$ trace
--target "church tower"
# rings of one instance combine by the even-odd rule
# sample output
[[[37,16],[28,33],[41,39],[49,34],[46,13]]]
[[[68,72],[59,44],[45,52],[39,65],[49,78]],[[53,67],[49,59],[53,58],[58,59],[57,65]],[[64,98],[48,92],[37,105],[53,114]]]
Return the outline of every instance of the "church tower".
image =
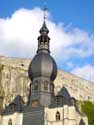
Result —
[[[31,95],[29,97],[29,104],[33,106],[31,107],[35,107],[39,105],[40,106],[46,107],[50,106],[51,102],[55,100],[53,100],[54,91],[54,87],[53,82],[55,79],[57,75],[57,67],[56,63],[53,58],[50,54],[50,39],[48,35],[49,31],[46,25],[45,18],[43,24],[43,25],[39,32],[40,32],[40,36],[38,38],[38,48],[35,56],[31,62],[29,68],[28,72],[29,74],[29,78],[30,78],[32,82],[31,85],[31,89],[30,91]]]
[[[57,66],[55,61],[51,55],[50,54],[50,39],[48,35],[49,31],[46,25],[45,19],[44,17],[44,21],[42,27],[39,32],[40,32],[40,36],[38,38],[38,48],[36,54],[30,64],[28,70],[29,77],[31,81],[30,88],[29,96],[28,99],[28,103],[25,104],[21,96],[20,95],[16,96],[14,100],[7,106],[5,108],[0,116],[0,125],[54,125],[88,125],[88,121],[87,117],[82,114],[79,109],[76,102],[75,98],[71,97],[65,86],[63,86],[61,90],[58,92],[56,96],[55,97],[54,90],[54,81],[57,75]]]

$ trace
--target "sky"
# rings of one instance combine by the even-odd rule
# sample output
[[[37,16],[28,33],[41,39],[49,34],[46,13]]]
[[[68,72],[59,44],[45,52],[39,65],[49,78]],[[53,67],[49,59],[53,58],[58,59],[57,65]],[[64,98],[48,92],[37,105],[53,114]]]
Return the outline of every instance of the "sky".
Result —
[[[49,35],[51,39],[50,44],[51,54],[55,59],[59,69],[72,73],[85,79],[94,82],[94,0],[0,0],[0,51],[0,55],[3,56],[15,57],[26,58],[30,58],[32,59],[36,53],[37,47],[37,38],[39,35],[39,30],[41,27],[43,23],[43,8],[45,4],[49,10],[46,13],[47,16],[46,23],[50,31]]]

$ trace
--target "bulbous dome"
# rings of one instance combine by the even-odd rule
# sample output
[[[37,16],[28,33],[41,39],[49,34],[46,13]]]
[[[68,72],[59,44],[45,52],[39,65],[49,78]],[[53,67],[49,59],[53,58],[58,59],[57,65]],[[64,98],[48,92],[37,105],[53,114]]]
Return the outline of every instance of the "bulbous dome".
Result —
[[[29,66],[29,70],[28,71],[30,79],[33,80],[33,78],[38,77],[42,77],[40,76],[49,78],[53,81],[54,81],[57,75],[57,66],[54,60],[50,55],[49,53],[39,53],[35,55],[35,56],[31,62]]]

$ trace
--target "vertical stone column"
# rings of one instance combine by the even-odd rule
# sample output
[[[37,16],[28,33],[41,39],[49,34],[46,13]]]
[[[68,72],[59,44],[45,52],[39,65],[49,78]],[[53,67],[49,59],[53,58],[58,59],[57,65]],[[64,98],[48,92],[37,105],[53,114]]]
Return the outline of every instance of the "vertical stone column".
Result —
[[[64,124],[62,125],[69,125],[69,112],[68,107],[69,106],[65,105],[63,110],[63,114]]]
[[[69,109],[69,125],[79,125],[77,121],[79,119],[79,115],[74,106],[70,106]]]

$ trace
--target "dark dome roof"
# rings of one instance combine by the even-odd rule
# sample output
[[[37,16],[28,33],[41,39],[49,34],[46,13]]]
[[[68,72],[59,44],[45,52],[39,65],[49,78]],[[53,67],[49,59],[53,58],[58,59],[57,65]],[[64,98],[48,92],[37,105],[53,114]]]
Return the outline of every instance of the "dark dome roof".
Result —
[[[41,76],[51,78],[52,82],[56,77],[57,73],[57,66],[53,58],[47,53],[41,53],[37,54],[31,62],[29,67],[28,74],[29,72],[29,76],[31,80],[36,77],[40,77]]]
[[[40,28],[40,33],[43,34],[48,34],[49,32],[49,31],[46,25],[45,20],[41,29]]]

